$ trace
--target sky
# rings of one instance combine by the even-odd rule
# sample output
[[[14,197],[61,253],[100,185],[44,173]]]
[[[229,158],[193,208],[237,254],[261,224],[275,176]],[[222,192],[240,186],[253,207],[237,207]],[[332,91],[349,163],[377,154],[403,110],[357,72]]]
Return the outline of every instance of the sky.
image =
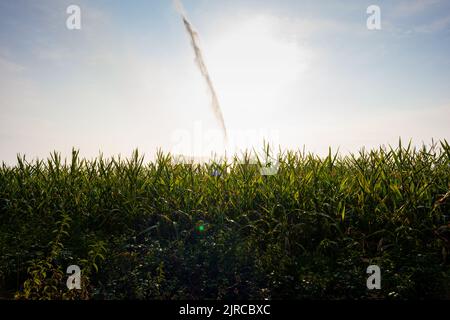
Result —
[[[151,158],[159,149],[176,154],[201,156],[225,150],[232,153],[242,149],[260,146],[264,140],[282,148],[302,149],[324,155],[329,147],[342,153],[355,152],[360,149],[397,144],[399,138],[417,145],[450,137],[450,2],[445,0],[336,1],[271,0],[183,0],[185,10],[198,33],[206,64],[218,95],[229,136],[228,143],[222,141],[220,130],[211,108],[207,87],[196,66],[193,52],[182,22],[171,0],[133,1],[107,0],[0,0],[0,161],[15,163],[17,154],[26,155],[27,159],[44,158],[55,150],[69,156],[72,148],[79,149],[81,155],[90,158],[99,155],[129,155],[136,148]],[[66,27],[68,5],[80,6],[81,30],[71,30]],[[381,30],[369,30],[366,22],[370,15],[366,10],[371,4],[380,7]]]

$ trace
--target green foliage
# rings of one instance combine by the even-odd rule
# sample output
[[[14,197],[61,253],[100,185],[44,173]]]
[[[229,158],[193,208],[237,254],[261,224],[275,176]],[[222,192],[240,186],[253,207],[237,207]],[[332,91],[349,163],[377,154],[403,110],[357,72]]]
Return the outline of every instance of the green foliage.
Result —
[[[68,163],[55,152],[47,161],[37,160],[30,163],[20,156],[15,167],[3,165],[0,170],[0,279],[6,290],[16,290],[18,299],[278,299],[287,298],[366,299],[449,298],[449,260],[450,240],[446,232],[450,218],[450,146],[446,141],[416,149],[410,145],[366,151],[342,157],[331,152],[325,158],[299,151],[285,151],[273,156],[279,163],[279,172],[272,176],[261,176],[258,165],[250,164],[251,153],[244,154],[243,158],[202,164],[179,163],[169,154],[158,153],[156,161],[146,164],[136,151],[129,159],[99,157],[93,160],[80,159],[76,150]],[[382,290],[370,291],[366,288],[366,268],[371,264],[380,265],[382,272]],[[82,290],[67,290],[65,269],[73,263],[82,268]]]

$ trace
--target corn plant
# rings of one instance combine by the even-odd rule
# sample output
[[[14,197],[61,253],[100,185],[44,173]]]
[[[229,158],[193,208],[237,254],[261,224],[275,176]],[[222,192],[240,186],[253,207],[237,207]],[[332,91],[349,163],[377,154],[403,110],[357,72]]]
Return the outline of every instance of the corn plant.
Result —
[[[73,151],[71,160],[63,159],[55,152],[46,160],[27,161],[25,157],[18,157],[16,166],[1,165],[0,172],[0,277],[3,292],[17,292],[17,298],[168,299],[215,299],[219,298],[270,299],[294,298],[365,299],[449,298],[450,204],[450,146],[446,140],[419,147],[408,144],[361,151],[356,154],[343,155],[331,150],[323,157],[297,150],[280,150],[274,155],[269,147],[263,151],[278,163],[276,175],[261,175],[260,168],[266,163],[251,151],[233,157],[207,163],[182,163],[169,154],[159,151],[154,161],[146,162],[137,150],[128,158],[115,157],[107,159],[102,156],[92,160],[80,159],[78,151]],[[65,280],[64,270],[71,264],[79,264],[89,277],[84,295],[69,295],[61,285]],[[381,290],[366,290],[366,267],[372,264],[381,266],[383,280]],[[48,273],[47,266],[60,271]]]

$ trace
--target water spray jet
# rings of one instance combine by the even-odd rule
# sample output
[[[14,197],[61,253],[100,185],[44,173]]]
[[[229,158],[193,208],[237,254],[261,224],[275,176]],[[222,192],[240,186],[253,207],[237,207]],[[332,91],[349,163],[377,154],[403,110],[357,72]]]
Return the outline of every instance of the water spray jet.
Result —
[[[203,57],[203,53],[199,44],[199,40],[198,33],[194,29],[191,23],[188,18],[183,6],[180,0],[174,0],[175,7],[177,11],[181,16],[186,30],[189,36],[191,41],[191,45],[194,51],[196,64],[204,79],[207,85],[209,92],[211,96],[211,105],[214,114],[221,128],[223,135],[225,145],[227,145],[228,141],[227,131],[223,115],[217,95]]]

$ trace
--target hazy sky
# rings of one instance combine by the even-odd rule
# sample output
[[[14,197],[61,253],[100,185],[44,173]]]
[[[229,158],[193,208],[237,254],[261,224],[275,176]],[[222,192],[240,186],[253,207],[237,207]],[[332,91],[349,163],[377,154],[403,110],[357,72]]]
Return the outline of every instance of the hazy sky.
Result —
[[[450,138],[450,1],[442,0],[369,1],[233,0],[183,0],[184,6],[199,35],[206,62],[219,97],[230,136],[229,148],[246,147],[262,142],[264,138],[286,147],[301,148],[321,153],[330,146],[346,152],[382,144],[395,144],[399,137],[419,144],[434,139]],[[210,100],[206,87],[194,63],[194,56],[182,23],[170,0],[100,0],[90,1],[40,0],[0,0],[0,160],[13,163],[17,153],[26,154],[28,158],[45,157],[54,149],[68,155],[72,147],[80,148],[82,155],[92,157],[101,151],[106,155],[119,154],[128,155],[135,147],[152,156],[158,147],[177,153],[206,153],[209,149],[220,148],[220,135],[209,105]],[[71,3],[81,7],[81,30],[66,29],[67,8]],[[381,8],[381,30],[368,30],[366,8],[373,3]]]

